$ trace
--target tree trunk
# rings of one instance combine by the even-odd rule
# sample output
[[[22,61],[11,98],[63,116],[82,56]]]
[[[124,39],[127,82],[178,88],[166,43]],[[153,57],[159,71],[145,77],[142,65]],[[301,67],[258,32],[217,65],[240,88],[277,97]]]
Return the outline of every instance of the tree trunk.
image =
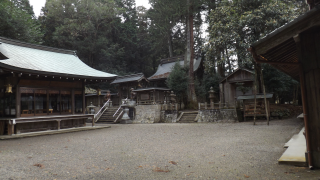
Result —
[[[190,18],[188,14],[186,17],[186,34],[187,38],[186,36],[187,41],[186,46],[186,50],[184,60],[184,66],[186,67],[188,66],[190,61],[189,62],[190,58],[190,35],[189,31],[190,33],[189,18]]]
[[[194,48],[193,29],[193,6],[194,5],[190,4],[189,9],[189,24],[188,40],[189,44],[188,44],[190,51],[189,69],[189,79],[188,94],[188,98],[189,102],[193,102],[190,104],[197,104],[197,100],[195,92],[194,79],[193,63],[194,61]],[[190,0],[188,0],[188,5],[190,2]]]
[[[221,77],[225,77],[225,69],[224,64],[221,60],[221,56],[222,56],[221,54],[222,52],[220,48],[221,47],[216,47],[216,51],[218,52],[217,55],[217,63],[216,61],[217,65],[217,70],[219,74]]]
[[[231,61],[229,58],[228,54],[228,50],[226,49],[225,49],[227,61],[229,68],[228,66],[229,72],[229,74],[232,72]]]
[[[171,29],[170,30],[168,33],[168,43],[169,53],[169,57],[173,57],[173,46],[172,42]]]
[[[262,72],[261,69],[261,64],[259,63],[254,62],[255,72],[257,76],[257,93],[263,93],[262,86],[263,88],[262,84],[261,79],[260,75],[261,76],[260,72]]]

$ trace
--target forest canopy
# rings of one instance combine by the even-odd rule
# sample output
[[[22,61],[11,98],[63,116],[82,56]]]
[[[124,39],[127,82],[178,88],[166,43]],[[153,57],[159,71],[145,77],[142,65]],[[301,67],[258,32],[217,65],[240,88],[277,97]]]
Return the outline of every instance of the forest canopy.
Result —
[[[191,51],[199,54],[204,58],[205,70],[204,78],[209,81],[219,82],[215,77],[223,78],[226,74],[232,72],[239,67],[253,69],[255,65],[247,49],[250,45],[272,31],[297,17],[307,11],[308,7],[304,0],[179,0],[149,0],[150,9],[135,5],[135,0],[47,0],[45,5],[42,9],[40,16],[36,17],[28,0],[0,0],[0,36],[53,47],[76,50],[80,59],[90,66],[103,71],[120,75],[143,72],[147,78],[155,72],[160,59],[181,55],[190,56],[188,44],[192,47]],[[284,90],[289,92],[292,86],[297,86],[297,82],[286,75],[274,69],[270,66],[264,66],[263,71],[266,78],[275,73],[282,78],[265,79],[267,90],[278,92],[280,95]],[[210,88],[208,84],[213,84],[198,79],[196,83],[203,87],[197,87],[197,94],[207,92]],[[282,85],[275,88],[275,84]],[[190,31],[193,36],[190,40]]]

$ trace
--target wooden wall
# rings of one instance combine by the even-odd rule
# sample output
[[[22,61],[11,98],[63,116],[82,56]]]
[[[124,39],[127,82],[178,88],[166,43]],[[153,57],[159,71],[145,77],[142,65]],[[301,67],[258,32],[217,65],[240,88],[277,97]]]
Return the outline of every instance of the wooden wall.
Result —
[[[239,96],[244,94],[240,91],[235,88],[237,88],[236,83],[244,83],[244,85],[242,86],[251,87],[253,86],[254,74],[251,73],[245,70],[240,69],[220,83],[220,102],[223,103],[228,103],[230,107],[231,106],[234,106],[235,102],[235,98]],[[244,95],[249,95],[253,93],[252,89],[251,89]]]
[[[306,99],[307,103],[305,107],[308,110],[305,112],[308,117],[308,127],[309,131],[310,143],[310,151],[314,167],[320,168],[320,27],[309,30],[309,31],[300,34],[300,42],[297,43],[300,51],[299,61],[302,62],[305,85],[306,95]]]

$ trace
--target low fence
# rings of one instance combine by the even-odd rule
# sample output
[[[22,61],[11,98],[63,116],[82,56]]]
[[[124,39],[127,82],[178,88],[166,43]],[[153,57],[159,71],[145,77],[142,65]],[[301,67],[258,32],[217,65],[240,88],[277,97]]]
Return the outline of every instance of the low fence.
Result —
[[[227,102],[228,103],[224,103],[218,102],[220,103],[210,103],[204,102],[206,103],[198,103],[198,109],[200,110],[215,109],[231,109],[235,108],[235,104],[231,104]]]

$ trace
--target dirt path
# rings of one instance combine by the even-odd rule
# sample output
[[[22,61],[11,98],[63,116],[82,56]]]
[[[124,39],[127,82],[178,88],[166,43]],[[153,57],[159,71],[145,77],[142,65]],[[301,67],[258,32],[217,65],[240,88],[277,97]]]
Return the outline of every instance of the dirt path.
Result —
[[[320,171],[310,171],[306,168],[283,165],[278,165],[277,160],[284,151],[283,145],[291,138],[293,134],[298,133],[302,125],[301,120],[295,119],[272,120],[269,127],[264,121],[259,121],[255,127],[249,122],[229,124],[230,123],[180,124],[130,124],[126,125],[116,124],[110,128],[98,130],[19,139],[6,140],[0,141],[0,179],[124,179],[282,179],[320,179]]]

